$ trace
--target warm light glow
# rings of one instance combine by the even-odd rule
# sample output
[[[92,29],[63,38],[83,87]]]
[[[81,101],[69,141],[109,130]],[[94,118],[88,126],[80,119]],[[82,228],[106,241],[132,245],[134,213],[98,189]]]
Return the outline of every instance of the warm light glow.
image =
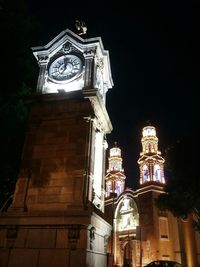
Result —
[[[161,173],[160,166],[157,164],[155,164],[154,167],[154,173],[153,178],[154,176],[154,181],[160,181],[161,183]]]
[[[144,182],[149,180],[148,177],[149,179],[149,174],[148,167],[149,166],[145,165],[143,167],[143,178]]]
[[[122,182],[120,181],[116,181],[115,190],[115,194],[116,192],[118,196],[122,191]]]
[[[117,214],[116,213],[117,222],[116,220],[117,226],[117,230],[120,231],[135,229],[136,229],[136,226],[139,225],[139,217],[136,205],[135,204],[132,199],[126,196],[120,201],[120,202],[116,210]]]
[[[110,157],[108,158],[109,164],[107,171],[107,174],[105,178],[106,182],[106,197],[108,197],[110,196],[110,192],[113,192],[117,194],[118,197],[124,190],[125,178],[124,171],[122,167],[122,163],[121,150],[118,146],[117,148],[117,144],[116,142],[114,147],[110,149],[109,153]]]
[[[110,151],[110,157],[115,157],[113,156],[121,157],[121,149],[117,147],[113,147],[115,148],[111,148]]]
[[[121,165],[122,165],[121,160],[121,159],[116,158],[109,161],[109,169],[112,170],[116,170],[121,171],[122,170]]]
[[[110,181],[109,180],[106,184],[106,197],[110,196],[110,194],[112,191],[112,182]]]
[[[141,140],[142,144],[142,150],[143,150],[140,154],[140,158],[138,159],[138,163],[140,166],[140,184],[144,184],[143,183],[152,181],[162,183],[164,184],[165,182],[164,176],[163,165],[165,161],[161,156],[161,152],[159,151],[158,150],[158,139],[156,135],[156,131],[154,126],[148,126],[143,128],[142,136],[143,134],[143,136]]]
[[[156,131],[154,127],[150,126],[146,127],[143,129],[143,137],[152,136],[156,136]]]

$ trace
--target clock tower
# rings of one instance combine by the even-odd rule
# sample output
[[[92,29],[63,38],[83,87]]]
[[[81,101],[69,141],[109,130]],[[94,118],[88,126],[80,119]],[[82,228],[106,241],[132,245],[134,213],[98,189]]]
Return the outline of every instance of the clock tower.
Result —
[[[46,45],[41,47],[32,47],[33,53],[38,62],[39,68],[39,74],[37,86],[37,92],[42,94],[64,92],[81,91],[87,95],[94,93],[99,95],[105,103],[106,93],[113,85],[110,68],[109,56],[109,52],[103,48],[103,44],[101,38],[96,38],[84,39],[67,29],[59,34],[59,35]]]
[[[31,48],[39,66],[39,74],[36,93],[26,100],[30,113],[19,175],[16,185],[13,201],[11,206],[1,219],[1,223],[4,227],[3,235],[10,237],[13,248],[12,253],[4,253],[6,267],[10,261],[16,266],[30,266],[30,261],[32,267],[41,266],[54,266],[65,267],[76,266],[101,267],[107,265],[107,240],[111,231],[111,226],[104,219],[104,203],[105,191],[104,187],[105,155],[107,146],[106,137],[113,129],[105,105],[106,93],[113,85],[111,74],[109,58],[109,52],[104,49],[101,37],[84,39],[67,29],[61,33],[46,45]],[[5,249],[10,249],[6,242]]]

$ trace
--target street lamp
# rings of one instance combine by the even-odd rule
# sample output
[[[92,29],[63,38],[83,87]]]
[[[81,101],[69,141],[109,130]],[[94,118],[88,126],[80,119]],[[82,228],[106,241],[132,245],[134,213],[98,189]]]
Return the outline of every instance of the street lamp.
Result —
[[[113,248],[114,246],[114,216],[115,208],[114,201],[117,196],[117,193],[113,192],[111,192],[110,195],[111,198],[112,196],[112,216],[111,220],[112,218],[111,226],[112,224],[111,239],[111,266],[115,265],[114,264],[114,252],[113,254],[114,250]]]
[[[143,255],[142,244],[142,231],[141,226],[137,226],[136,229],[136,239],[140,241],[140,265],[138,266],[142,267],[142,255],[143,257],[142,253]]]

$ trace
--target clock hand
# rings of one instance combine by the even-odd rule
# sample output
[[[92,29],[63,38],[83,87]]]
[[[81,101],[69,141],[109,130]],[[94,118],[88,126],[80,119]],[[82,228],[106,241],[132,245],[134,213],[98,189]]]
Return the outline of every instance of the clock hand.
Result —
[[[64,66],[66,70],[67,64],[67,58],[65,56],[64,61]]]

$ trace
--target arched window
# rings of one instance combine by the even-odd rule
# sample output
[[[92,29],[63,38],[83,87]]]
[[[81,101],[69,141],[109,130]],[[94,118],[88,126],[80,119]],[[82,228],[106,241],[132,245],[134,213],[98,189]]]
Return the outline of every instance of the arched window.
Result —
[[[120,194],[122,189],[122,185],[121,181],[116,181],[115,190],[115,191],[117,194],[118,196]]]
[[[137,206],[134,200],[129,196],[124,196],[117,205],[115,213],[115,218],[116,218],[115,222],[117,231],[124,231],[136,229],[136,228],[139,224],[139,216]]]
[[[144,182],[149,180],[149,174],[148,167],[149,166],[145,165],[143,167],[143,178]]]
[[[109,180],[106,184],[106,197],[110,196],[110,194],[112,191],[112,182],[110,181]]]
[[[157,163],[155,166],[154,164],[154,181],[158,181],[161,182],[161,174],[160,167]]]

